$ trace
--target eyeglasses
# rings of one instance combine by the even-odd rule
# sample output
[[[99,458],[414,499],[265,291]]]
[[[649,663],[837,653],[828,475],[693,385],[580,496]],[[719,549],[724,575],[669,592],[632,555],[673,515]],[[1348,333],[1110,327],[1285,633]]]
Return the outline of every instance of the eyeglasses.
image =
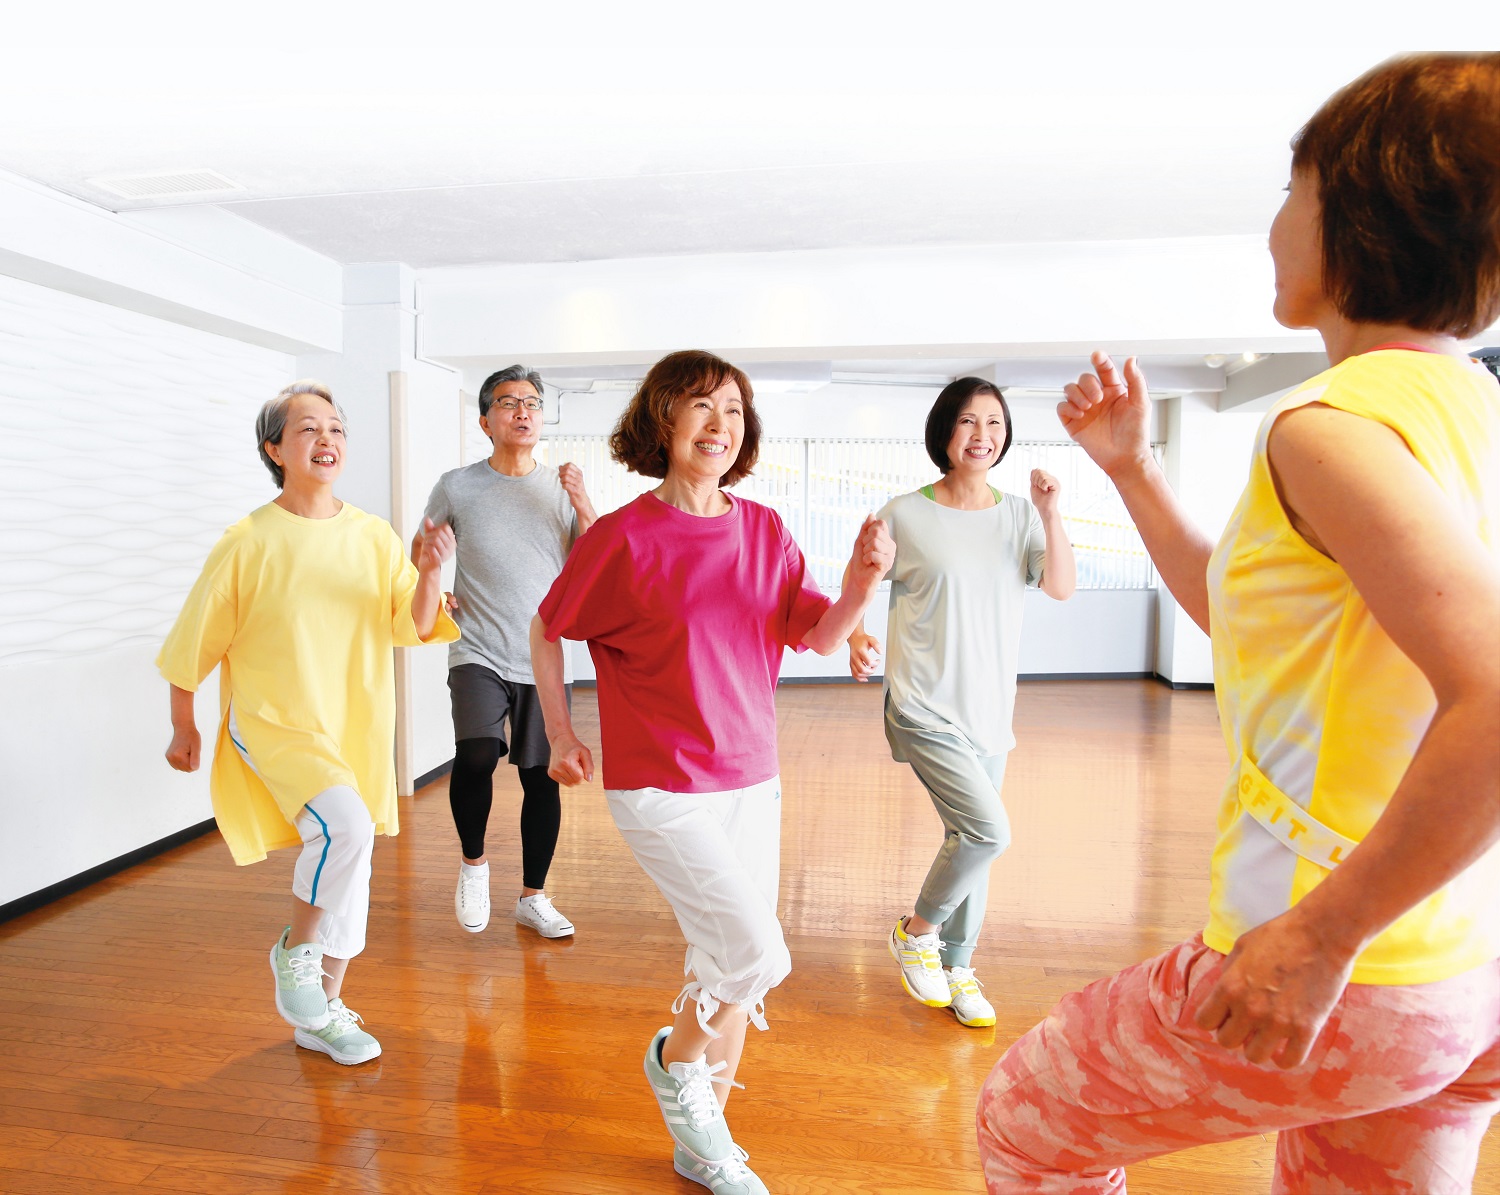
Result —
[[[512,412],[522,408],[528,411],[536,412],[543,410],[543,401],[539,398],[528,398],[519,400],[507,398],[497,401],[494,405],[504,411]]]

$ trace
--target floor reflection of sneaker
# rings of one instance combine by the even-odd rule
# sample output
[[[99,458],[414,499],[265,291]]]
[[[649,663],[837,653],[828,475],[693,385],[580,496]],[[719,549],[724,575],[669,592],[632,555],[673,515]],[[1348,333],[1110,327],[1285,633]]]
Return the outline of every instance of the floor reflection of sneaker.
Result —
[[[676,1147],[694,1160],[716,1167],[731,1159],[736,1148],[713,1088],[713,1072],[724,1067],[722,1062],[710,1068],[704,1060],[662,1066],[661,1047],[672,1029],[667,1027],[660,1030],[651,1041],[645,1058],[644,1069]]]
[[[971,1027],[992,1027],[995,1023],[995,1009],[980,991],[981,984],[975,976],[972,968],[952,967],[943,970],[951,998],[950,1008],[961,1024]]]
[[[538,893],[532,896],[518,899],[514,913],[515,921],[533,929],[545,938],[559,938],[574,934],[576,928],[568,919],[558,912],[544,893]]]
[[[674,1149],[674,1170],[680,1175],[708,1188],[715,1195],[769,1195],[766,1186],[746,1165],[748,1154],[736,1145],[732,1157],[716,1165],[700,1162],[679,1146]]]
[[[488,865],[478,868],[465,864],[461,865],[455,896],[455,911],[458,922],[464,930],[473,933],[481,932],[488,924],[491,909]]]
[[[298,1046],[327,1054],[342,1065],[355,1065],[372,1060],[381,1054],[381,1046],[375,1038],[358,1027],[362,1018],[344,1005],[341,999],[335,998],[328,1002],[330,1019],[327,1025],[319,1031],[295,1030],[294,1039]]]
[[[888,948],[900,966],[901,982],[908,994],[925,1005],[932,1007],[947,1007],[951,1002],[949,987],[945,981],[939,954],[939,936],[936,930],[924,935],[907,935],[903,925],[903,919],[898,919],[888,939]]]
[[[290,946],[286,942],[290,930],[289,926],[271,949],[269,959],[275,982],[275,1000],[277,1011],[285,1021],[297,1028],[311,1030],[321,1029],[329,1023],[328,1003],[322,985],[322,947],[314,942]]]

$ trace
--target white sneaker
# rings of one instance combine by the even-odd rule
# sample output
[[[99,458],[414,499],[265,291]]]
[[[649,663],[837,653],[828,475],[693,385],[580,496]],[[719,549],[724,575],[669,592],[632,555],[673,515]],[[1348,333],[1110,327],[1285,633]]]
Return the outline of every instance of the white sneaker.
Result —
[[[944,979],[939,953],[939,936],[936,930],[924,935],[908,935],[903,926],[903,919],[898,919],[888,939],[888,949],[899,964],[902,985],[913,998],[930,1007],[947,1007],[952,1002],[948,986]]]
[[[991,1027],[995,1025],[995,1009],[981,993],[979,983],[972,968],[960,967],[943,968],[951,999],[950,1008],[960,1023],[970,1027]]]
[[[461,864],[455,899],[455,911],[458,922],[464,930],[473,933],[481,932],[488,924],[491,909],[488,866],[476,868],[466,864]]]
[[[362,1018],[338,998],[327,1001],[331,1019],[321,1031],[294,1030],[294,1040],[300,1047],[325,1053],[342,1065],[358,1065],[378,1057],[382,1052],[379,1042],[358,1026]]]
[[[716,1164],[702,1163],[678,1144],[674,1149],[674,1170],[680,1175],[709,1189],[715,1195],[769,1195],[765,1184],[747,1167],[748,1153],[736,1145],[731,1156]]]
[[[572,935],[575,931],[574,925],[555,908],[545,894],[540,892],[532,896],[518,899],[514,913],[515,921],[533,929],[545,938],[558,938]]]

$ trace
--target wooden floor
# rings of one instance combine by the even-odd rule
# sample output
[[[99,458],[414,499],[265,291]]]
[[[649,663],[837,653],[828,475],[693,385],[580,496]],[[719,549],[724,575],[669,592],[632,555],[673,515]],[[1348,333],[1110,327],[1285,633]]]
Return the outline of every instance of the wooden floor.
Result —
[[[508,920],[519,792],[512,769],[501,766],[491,829],[496,917],[484,935],[462,933],[451,913],[458,850],[441,782],[404,808],[401,837],[377,841],[370,949],[352,966],[345,994],[386,1048],[380,1061],[352,1069],[298,1049],[272,1009],[266,951],[285,918],[290,856],[237,870],[217,837],[207,837],[0,928],[0,1193],[195,1192],[581,1193],[702,1192],[672,1173],[666,1135],[641,1075],[640,1059],[678,984],[683,950],[674,920],[617,838],[597,785],[565,793],[564,831],[548,890],[579,927],[576,940],[548,944]],[[1124,681],[1023,684],[1018,704],[1018,746],[1005,781],[1015,843],[995,868],[988,922],[976,964],[1001,1017],[995,1030],[968,1030],[903,995],[883,943],[892,918],[908,907],[940,838],[936,816],[909,770],[890,761],[880,728],[878,687],[785,688],[779,697],[785,802],[782,908],[796,970],[768,1003],[772,1033],[752,1037],[729,1118],[753,1165],[777,1195],[871,1192],[947,1195],[981,1190],[971,1118],[977,1087],[1001,1050],[1065,992],[1156,952],[1201,927],[1212,819],[1225,759],[1211,695]],[[1268,1191],[1273,1141],[1260,1137],[1161,1159],[1130,1169],[1131,1191],[1203,1194]],[[1475,1190],[1500,1195],[1500,1141],[1487,1137]],[[585,739],[598,744],[593,693],[580,690],[575,707]]]

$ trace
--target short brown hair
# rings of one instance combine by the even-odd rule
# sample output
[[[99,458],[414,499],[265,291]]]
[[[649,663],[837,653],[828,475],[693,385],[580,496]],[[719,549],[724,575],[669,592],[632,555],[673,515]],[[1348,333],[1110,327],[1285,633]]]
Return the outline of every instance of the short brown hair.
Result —
[[[744,410],[744,429],[739,455],[720,481],[721,487],[733,485],[751,474],[758,457],[761,424],[753,404],[753,392],[748,377],[737,367],[710,353],[698,350],[685,350],[669,354],[651,367],[632,397],[609,439],[612,458],[637,474],[656,479],[667,476],[673,412],[679,399],[707,397],[731,380],[739,388]]]
[[[1500,52],[1450,54],[1424,53],[1390,59],[1351,83],[1324,103],[1293,140],[1293,170],[1314,173],[1320,197],[1323,289],[1341,315],[1354,322],[1397,324],[1463,338],[1476,334],[1500,316]]]

